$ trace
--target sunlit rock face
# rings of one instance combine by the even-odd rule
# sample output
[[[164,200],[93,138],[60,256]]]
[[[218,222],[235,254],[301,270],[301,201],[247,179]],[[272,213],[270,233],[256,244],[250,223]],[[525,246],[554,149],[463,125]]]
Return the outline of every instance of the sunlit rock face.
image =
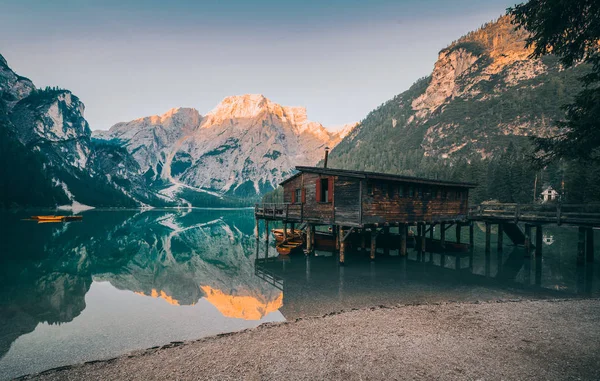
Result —
[[[95,137],[115,142],[128,149],[136,159],[144,171],[148,171],[154,179],[173,184],[180,184],[188,189],[203,189],[221,195],[225,194],[242,197],[254,197],[272,189],[290,174],[295,165],[315,165],[322,157],[325,146],[334,147],[356,124],[349,124],[333,133],[319,123],[308,120],[305,108],[281,106],[258,94],[227,97],[203,118],[195,109],[174,109],[163,115],[143,118],[113,126],[107,131],[94,131]]]
[[[416,155],[447,159],[466,158],[470,161],[488,158],[504,151],[510,143],[525,144],[530,136],[547,136],[555,132],[554,121],[565,116],[561,106],[570,103],[582,85],[577,79],[587,72],[584,64],[565,70],[554,55],[531,60],[532,47],[526,47],[527,31],[515,29],[510,17],[504,16],[460,38],[441,51],[430,76],[420,79],[408,90],[398,95],[370,113],[330,154],[330,165],[343,168],[376,170],[383,167],[392,172],[410,171],[415,164],[403,163],[394,152],[401,154],[412,151]]]

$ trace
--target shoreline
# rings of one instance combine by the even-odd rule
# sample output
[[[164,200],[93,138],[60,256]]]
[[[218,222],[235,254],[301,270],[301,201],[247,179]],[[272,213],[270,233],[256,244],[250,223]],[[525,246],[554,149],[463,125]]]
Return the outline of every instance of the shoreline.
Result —
[[[433,378],[456,379],[474,378],[495,379],[542,379],[571,378],[600,379],[600,368],[596,365],[600,359],[600,299],[565,299],[523,300],[519,299],[483,302],[412,304],[346,310],[279,323],[266,323],[254,328],[183,342],[174,342],[161,346],[136,351],[113,358],[60,367],[16,378],[20,380],[107,379],[335,379],[429,379]]]

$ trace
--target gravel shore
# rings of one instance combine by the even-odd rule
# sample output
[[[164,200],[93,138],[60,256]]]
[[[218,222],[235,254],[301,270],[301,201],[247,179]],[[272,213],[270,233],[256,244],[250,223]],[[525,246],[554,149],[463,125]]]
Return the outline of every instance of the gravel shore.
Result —
[[[381,380],[444,379],[517,380],[600,379],[600,299],[582,300],[511,301],[475,304],[450,303],[446,304],[384,307],[349,311],[285,323],[264,325],[255,329],[135,352],[118,358],[56,369],[25,377],[29,379],[56,380],[205,380],[316,380]]]

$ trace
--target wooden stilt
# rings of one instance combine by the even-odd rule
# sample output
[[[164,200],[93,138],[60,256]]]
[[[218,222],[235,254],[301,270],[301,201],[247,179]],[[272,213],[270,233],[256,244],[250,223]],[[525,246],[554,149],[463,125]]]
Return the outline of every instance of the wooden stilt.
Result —
[[[503,250],[503,238],[504,234],[503,230],[504,227],[502,223],[499,223],[498,226],[498,231],[497,250],[498,252],[502,252]]]
[[[524,243],[526,255],[529,256],[531,249],[531,226],[526,224],[525,227],[525,243]]]
[[[543,230],[542,225],[537,225],[536,228],[536,241],[535,254],[536,256],[540,256],[542,255],[543,235]]]
[[[306,242],[307,248],[307,254],[308,254],[312,253],[313,249],[313,228],[312,224],[308,224],[306,232],[307,236]]]
[[[441,245],[442,249],[445,249],[446,235],[446,225],[445,223],[441,223],[440,226],[440,237]]]
[[[401,224],[399,228],[400,240],[400,255],[402,256],[406,256],[407,252],[407,240],[408,226],[405,224]]]
[[[255,235],[257,242],[259,239],[259,219],[255,219]]]
[[[578,234],[578,243],[577,260],[577,264],[582,265],[580,264],[584,264],[585,260],[585,255],[586,233],[586,228],[584,227],[579,227]]]
[[[366,249],[366,235],[367,233],[365,229],[364,228],[361,232],[361,251],[363,251],[363,253]]]
[[[458,222],[456,225],[455,229],[456,241],[457,243],[461,243],[461,231],[462,223]]]
[[[295,230],[295,223],[290,223],[290,228],[292,232],[292,234]]]
[[[424,222],[422,225],[421,223],[421,244],[420,248],[421,250],[421,254],[424,254],[426,251],[426,236],[425,234],[426,226]]]
[[[372,229],[371,233],[370,258],[372,261],[375,260],[376,252],[377,231],[377,229]]]
[[[470,250],[473,250],[474,246],[474,225],[472,221],[469,225],[469,242]]]
[[[586,261],[589,263],[593,263],[594,259],[594,233],[592,228],[587,228],[586,231]]]
[[[340,265],[344,265],[345,261],[345,255],[346,243],[344,239],[344,234],[345,234],[344,230],[340,227],[339,234],[340,237],[339,242],[339,261]]]
[[[383,251],[384,251],[384,255],[389,255],[389,238],[390,228],[387,226],[383,228],[383,233],[385,234],[385,238],[384,241],[385,245]]]
[[[336,244],[336,250],[338,250],[338,252],[341,248],[340,239],[341,241],[342,231],[340,226],[335,226],[337,227],[334,227],[335,240]]]
[[[434,228],[435,224],[431,224],[430,227],[429,237],[432,241],[434,238]]]
[[[269,240],[269,221],[267,220],[265,220],[265,259],[268,258]]]
[[[284,222],[283,225],[283,240],[286,241],[288,240],[288,236],[287,223]]]
[[[487,222],[485,224],[485,252],[488,253],[490,252],[491,240],[491,223]]]

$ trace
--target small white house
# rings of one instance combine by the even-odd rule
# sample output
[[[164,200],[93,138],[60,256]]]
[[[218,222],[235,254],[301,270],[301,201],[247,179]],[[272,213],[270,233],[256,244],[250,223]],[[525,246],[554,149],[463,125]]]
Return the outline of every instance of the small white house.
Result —
[[[558,200],[559,193],[550,186],[547,186],[541,193],[542,202],[552,202]]]

